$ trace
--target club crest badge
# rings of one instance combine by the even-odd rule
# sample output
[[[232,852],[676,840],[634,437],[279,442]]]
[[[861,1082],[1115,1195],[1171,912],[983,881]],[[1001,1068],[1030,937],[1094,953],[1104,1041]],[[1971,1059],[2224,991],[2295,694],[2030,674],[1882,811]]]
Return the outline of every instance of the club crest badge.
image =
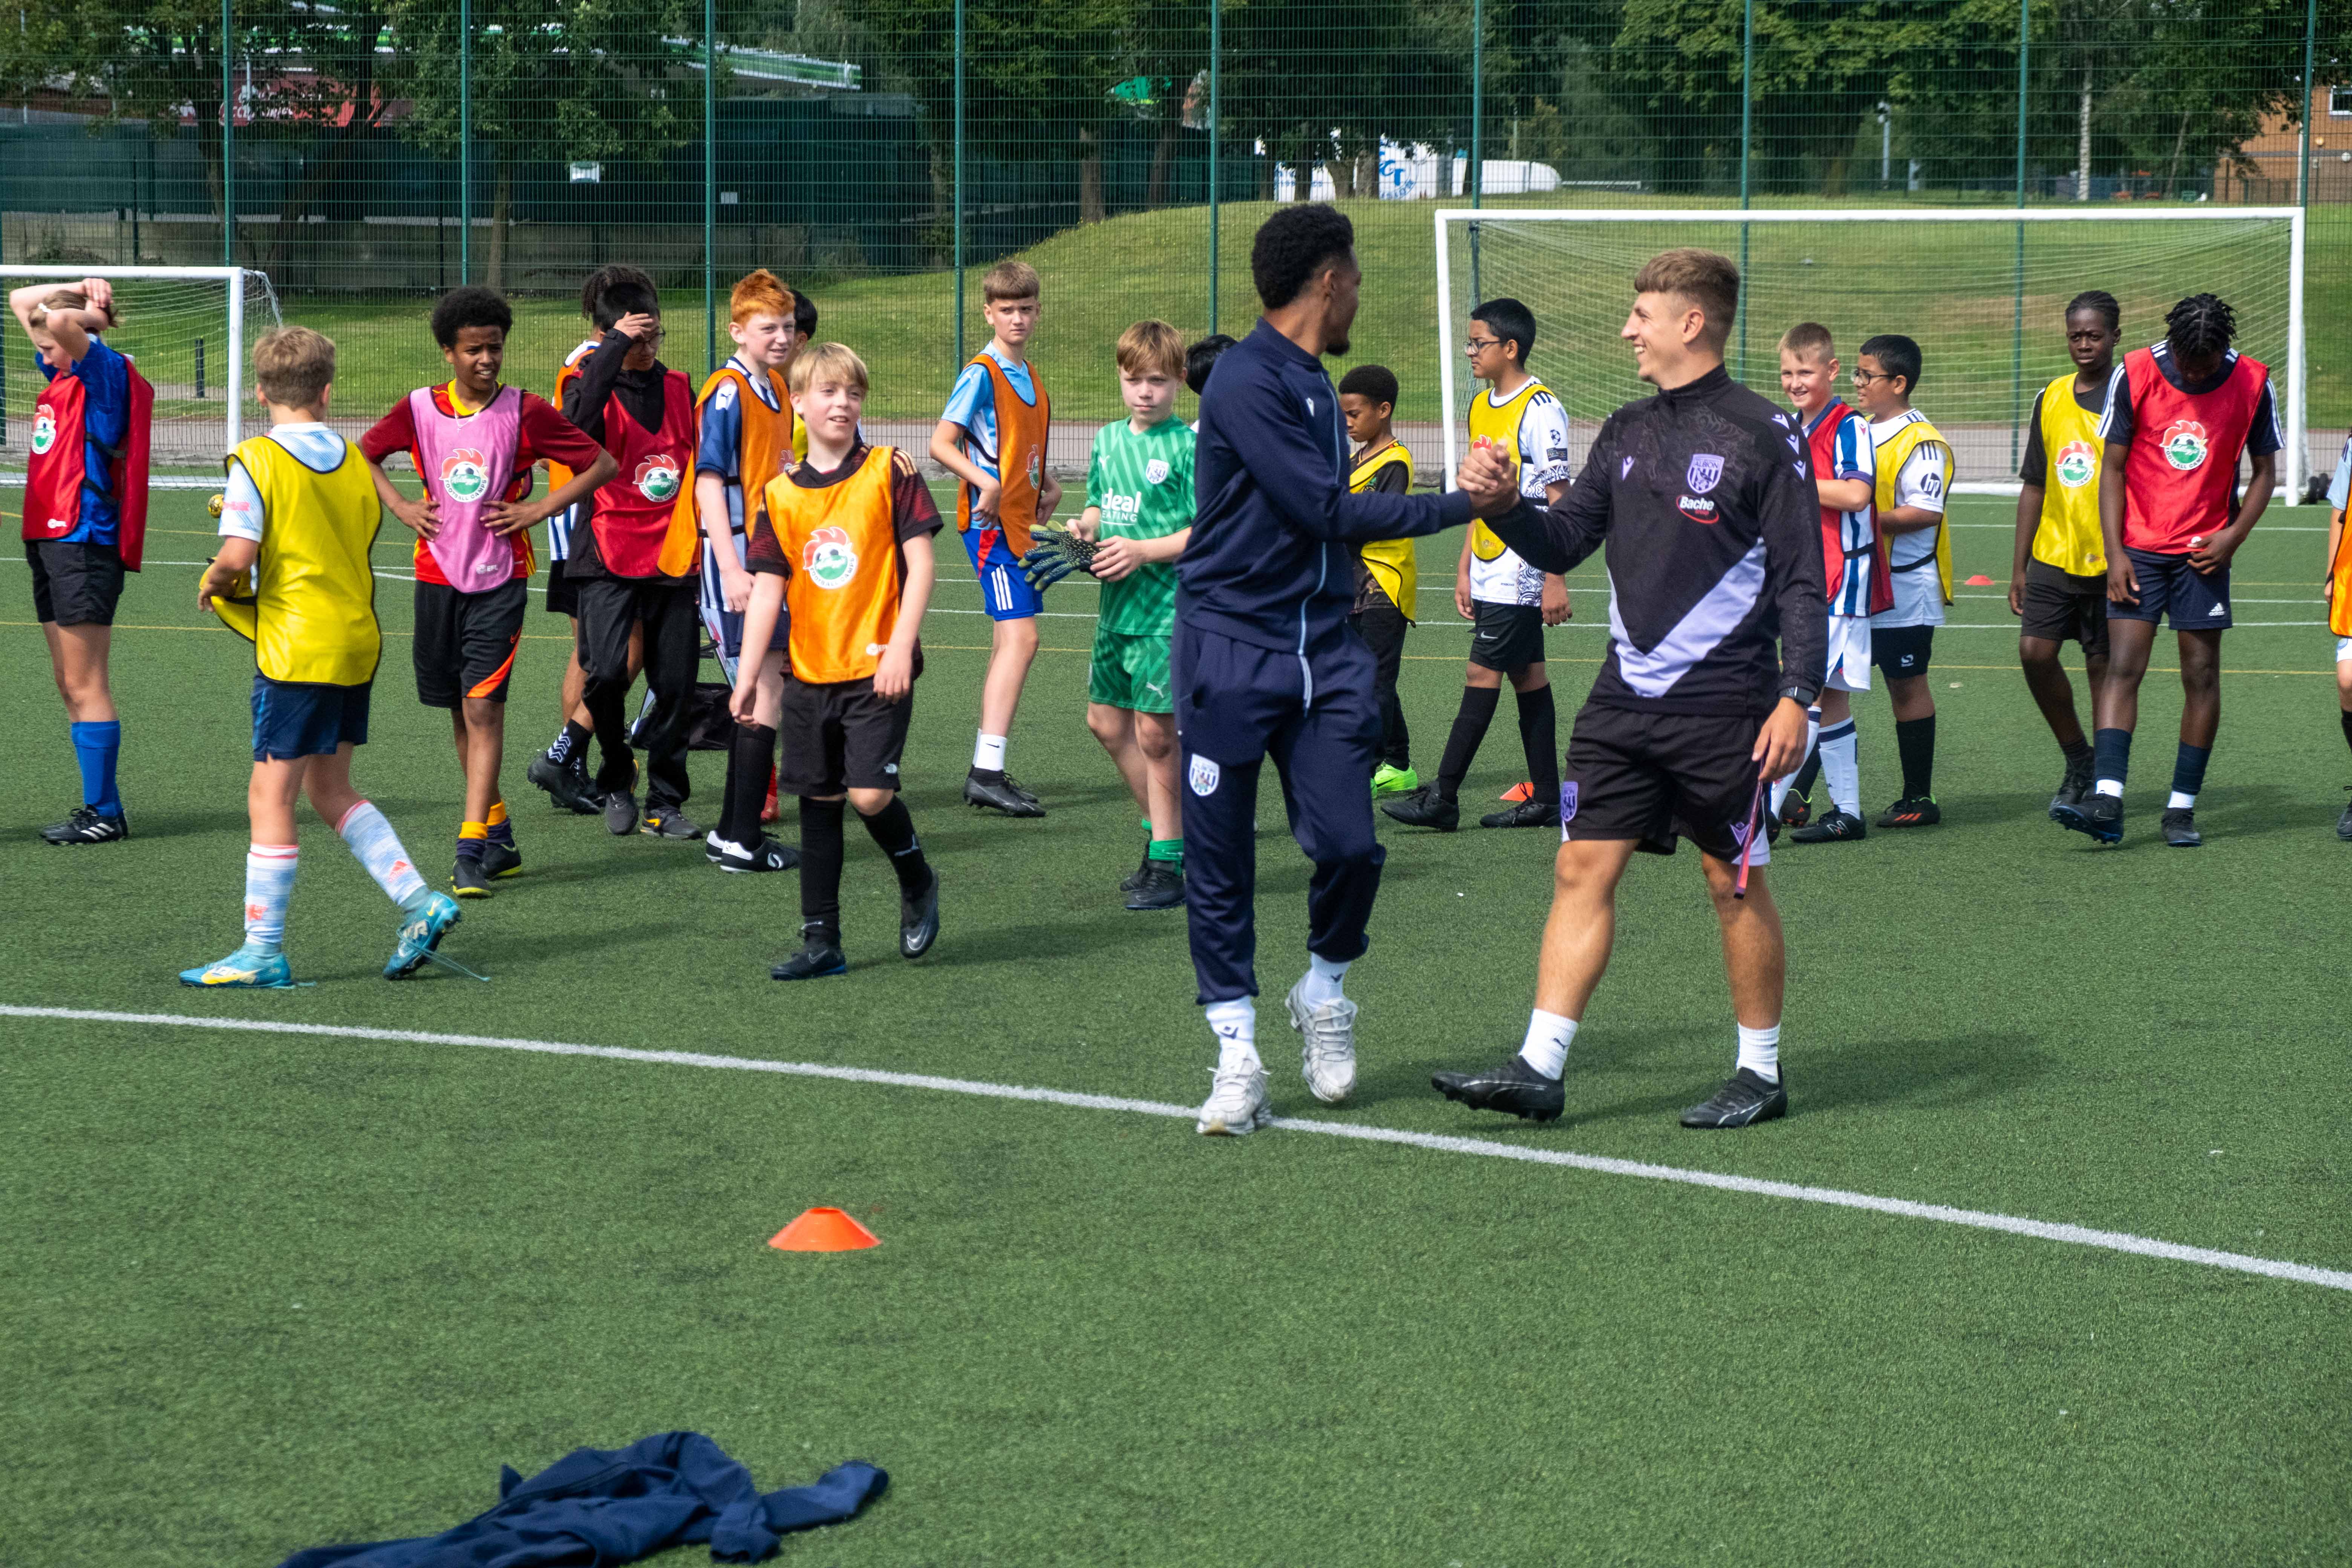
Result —
[[[1573,819],[1577,812],[1579,800],[1579,784],[1575,781],[1569,781],[1562,784],[1560,796],[1560,817],[1563,824]]]
[[[1143,473],[1148,484],[1156,486],[1165,481],[1171,473],[1170,466],[1165,459],[1155,458],[1148,460]]]
[[[2096,455],[2088,441],[2077,439],[2066,444],[2057,454],[2054,469],[2060,483],[2070,489],[2080,489],[2095,479],[2097,468]]]
[[[36,455],[45,455],[55,443],[58,430],[54,414],[45,405],[37,410],[31,431],[31,450]]]
[[[822,527],[813,531],[803,549],[803,568],[814,584],[827,591],[839,589],[855,579],[860,561],[845,531],[837,527]]]
[[[661,502],[671,500],[677,495],[681,483],[681,472],[674,459],[666,455],[655,455],[643,460],[636,470],[635,482],[641,494],[649,501]]]
[[[440,480],[443,492],[450,500],[460,503],[471,503],[482,500],[489,488],[486,455],[478,449],[458,448],[445,456],[440,468]]]
[[[1206,797],[1213,794],[1221,783],[1222,773],[1221,765],[1216,762],[1195,753],[1191,758],[1188,773],[1189,786],[1196,795]]]
[[[2210,439],[2207,430],[2200,422],[2190,419],[2179,419],[2168,426],[2158,445],[2168,463],[2178,471],[2189,472],[2202,467],[2210,452]]]
[[[1685,488],[1696,495],[1704,496],[1712,490],[1721,479],[1725,461],[1721,456],[1711,454],[1695,454],[1690,459],[1685,478]]]

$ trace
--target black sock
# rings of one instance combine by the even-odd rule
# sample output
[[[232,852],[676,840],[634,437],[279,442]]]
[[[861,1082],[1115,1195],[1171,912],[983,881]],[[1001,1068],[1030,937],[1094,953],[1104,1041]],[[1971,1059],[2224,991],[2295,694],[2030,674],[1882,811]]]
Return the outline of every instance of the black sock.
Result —
[[[2345,737],[2348,745],[2352,745],[2352,709],[2340,711],[2340,718]]]
[[[2182,742],[2178,747],[2176,765],[2171,786],[2174,792],[2193,796],[2201,792],[2203,779],[2212,748],[2193,746]]]
[[[1557,749],[1555,700],[1549,685],[1517,694],[1519,730],[1532,788],[1531,799],[1556,806],[1559,800],[1559,754]]]
[[[2073,742],[2062,742],[2062,750],[2070,769],[2087,763],[2093,759],[2095,752],[2090,742],[2079,739]]]
[[[1498,702],[1501,688],[1466,687],[1444,752],[1437,782],[1438,795],[1450,802],[1456,799],[1460,786],[1482,742]]]
[[[581,756],[593,731],[574,721],[567,720],[562,731],[545,752],[549,759],[559,765],[567,765]]]
[[[1811,788],[1819,777],[1822,770],[1820,748],[1816,743],[1799,771],[1791,785],[1792,792],[1801,798],[1809,798]]]
[[[887,805],[873,816],[859,815],[872,840],[889,857],[904,895],[919,895],[929,886],[932,876],[909,813],[902,800],[894,795]]]
[[[772,728],[746,723],[738,724],[730,748],[719,830],[721,838],[751,849],[761,838],[760,817],[764,803],[769,771],[775,751],[776,732]]]
[[[2131,731],[2118,728],[2103,728],[2095,731],[2094,742],[2095,759],[2095,775],[2097,780],[2113,780],[2119,784],[2126,782],[2133,735]]]
[[[1895,735],[1903,779],[1903,795],[1907,800],[1932,797],[1932,778],[1935,745],[1936,716],[1932,714],[1923,719],[1896,721]]]
[[[822,801],[802,796],[800,806],[802,859],[800,868],[801,906],[804,925],[820,925],[831,939],[837,942],[840,928],[839,892],[844,858],[844,801]]]

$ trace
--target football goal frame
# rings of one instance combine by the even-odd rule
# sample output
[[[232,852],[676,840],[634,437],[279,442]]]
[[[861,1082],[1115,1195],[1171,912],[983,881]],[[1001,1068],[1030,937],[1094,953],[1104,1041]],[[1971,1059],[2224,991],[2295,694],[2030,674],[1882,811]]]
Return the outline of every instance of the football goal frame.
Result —
[[[269,315],[275,318],[275,293],[266,271],[232,266],[81,266],[49,264],[0,264],[0,285],[13,288],[23,282],[49,279],[70,283],[85,279],[141,282],[214,282],[224,289],[228,343],[223,368],[223,457],[241,442],[247,389],[246,298],[249,287],[257,286],[264,299],[273,303]],[[186,479],[159,475],[150,480],[155,488],[216,485],[217,479]],[[12,473],[0,482],[22,484],[21,475]]]
[[[2279,498],[2283,505],[2300,505],[2307,475],[2306,366],[2305,316],[2305,213],[2298,206],[2165,206],[2087,212],[2075,208],[1887,207],[1832,209],[1654,209],[1439,208],[1433,214],[1435,247],[1440,384],[1444,426],[1444,488],[1451,489],[1462,454],[1455,383],[1458,326],[1452,268],[1455,226],[1463,226],[1475,268],[1477,226],[1568,223],[1712,226],[1741,228],[1799,224],[2017,225],[2021,256],[2025,225],[2053,223],[2101,224],[2282,221],[2289,226],[2286,363],[2282,368],[2285,445]],[[1956,486],[1956,490],[2015,494],[2015,482]],[[2024,323],[2021,262],[2017,333],[2021,346]],[[2035,389],[2019,386],[2020,398]]]

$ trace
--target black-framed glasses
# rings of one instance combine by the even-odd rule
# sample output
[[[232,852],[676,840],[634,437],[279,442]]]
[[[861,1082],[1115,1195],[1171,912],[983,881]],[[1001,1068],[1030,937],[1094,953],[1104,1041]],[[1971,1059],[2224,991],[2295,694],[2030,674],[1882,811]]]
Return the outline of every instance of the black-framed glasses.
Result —
[[[1505,340],[1489,338],[1486,339],[1466,338],[1465,353],[1470,357],[1474,357],[1487,350],[1499,347]]]

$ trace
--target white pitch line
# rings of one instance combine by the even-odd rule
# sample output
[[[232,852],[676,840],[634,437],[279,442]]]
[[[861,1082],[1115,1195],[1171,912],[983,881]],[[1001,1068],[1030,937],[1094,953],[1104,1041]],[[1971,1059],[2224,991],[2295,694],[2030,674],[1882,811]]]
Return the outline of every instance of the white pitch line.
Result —
[[[2131,1234],[1801,1184],[1465,1138],[1349,1123],[1282,1118],[1271,1123],[1280,1130],[1542,1164],[1892,1215],[2214,1268],[2352,1291],[2352,1272],[2173,1243]],[[857,1068],[494,1037],[256,1020],[223,1020],[184,1016],[0,1005],[1,1016],[431,1044],[794,1076],[1178,1119],[1194,1118],[1196,1108],[1123,1098]]]

